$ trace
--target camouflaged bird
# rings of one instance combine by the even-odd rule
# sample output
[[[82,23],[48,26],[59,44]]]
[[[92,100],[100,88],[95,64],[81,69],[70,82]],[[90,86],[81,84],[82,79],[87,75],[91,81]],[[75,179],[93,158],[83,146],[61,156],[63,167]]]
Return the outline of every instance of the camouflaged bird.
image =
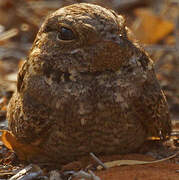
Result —
[[[113,11],[99,6],[85,3],[80,3],[64,7],[56,11],[46,18],[40,29],[34,42],[28,58],[19,71],[17,83],[17,90],[14,94],[9,104],[7,117],[9,122],[9,127],[19,142],[26,144],[32,144],[42,149],[46,155],[42,156],[42,161],[47,161],[47,154],[49,161],[56,162],[63,164],[79,158],[92,152],[97,155],[102,154],[115,154],[133,152],[142,145],[147,138],[152,136],[159,137],[164,140],[170,135],[171,129],[171,123],[166,100],[155,75],[153,63],[144,50],[134,43],[128,38],[128,30],[125,24],[124,18]]]

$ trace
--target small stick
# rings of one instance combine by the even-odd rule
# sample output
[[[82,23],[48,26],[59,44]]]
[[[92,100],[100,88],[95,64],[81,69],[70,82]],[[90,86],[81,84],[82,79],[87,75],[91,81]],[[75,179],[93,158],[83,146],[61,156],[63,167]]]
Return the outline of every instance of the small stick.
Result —
[[[106,171],[107,167],[99,158],[98,158],[94,155],[95,154],[91,152],[90,154],[93,159],[100,165],[104,168],[102,169],[105,169]]]
[[[14,28],[11,29],[0,34],[0,42],[3,41],[7,40],[17,35],[18,33],[18,29]]]

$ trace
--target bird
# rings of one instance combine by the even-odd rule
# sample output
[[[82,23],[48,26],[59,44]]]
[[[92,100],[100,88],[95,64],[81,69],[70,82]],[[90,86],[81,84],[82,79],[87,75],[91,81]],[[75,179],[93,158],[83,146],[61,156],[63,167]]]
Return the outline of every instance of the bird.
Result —
[[[17,80],[17,88],[12,97],[9,103],[7,113],[8,125],[11,132],[20,143],[36,146],[43,151],[40,158],[42,162],[48,162],[63,164],[73,161],[92,152],[97,155],[124,154],[136,151],[149,137],[158,137],[162,141],[170,137],[171,129],[171,121],[167,103],[165,96],[156,77],[153,61],[141,46],[129,38],[130,32],[125,20],[123,16],[118,14],[112,10],[94,4],[84,3],[76,3],[59,9],[51,14],[46,18],[41,26],[27,58],[18,73]],[[31,161],[37,158],[31,157]]]

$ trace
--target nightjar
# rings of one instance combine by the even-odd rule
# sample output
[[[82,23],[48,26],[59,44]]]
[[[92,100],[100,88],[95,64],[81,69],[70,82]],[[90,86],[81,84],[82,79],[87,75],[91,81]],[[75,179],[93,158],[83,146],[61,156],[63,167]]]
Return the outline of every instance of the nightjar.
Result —
[[[62,164],[75,160],[92,152],[98,155],[112,154],[133,152],[138,148],[151,136],[159,137],[163,140],[170,136],[171,126],[167,103],[164,95],[156,78],[153,62],[139,45],[133,42],[128,38],[129,34],[123,17],[117,14],[113,11],[96,5],[84,3],[78,3],[60,9],[48,16],[42,25],[33,44],[32,48],[27,59],[19,70],[17,84],[17,89],[9,103],[7,115],[10,129],[20,143],[35,145],[43,150],[44,154],[41,158],[42,163],[44,161],[58,162]]]

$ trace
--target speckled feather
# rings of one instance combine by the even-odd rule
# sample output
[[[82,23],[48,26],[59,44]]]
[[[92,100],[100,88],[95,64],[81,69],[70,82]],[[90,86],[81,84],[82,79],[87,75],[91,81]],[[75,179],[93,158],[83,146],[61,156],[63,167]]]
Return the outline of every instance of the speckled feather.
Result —
[[[17,90],[14,94],[9,104],[7,117],[9,122],[9,127],[12,132],[21,143],[35,144],[44,150],[45,154],[48,154],[48,160],[43,155],[41,161],[57,161],[62,164],[72,161],[83,155],[87,155],[91,152],[98,154],[127,153],[134,151],[143,144],[146,139],[151,136],[155,136],[165,139],[170,136],[171,126],[167,103],[164,95],[156,78],[152,61],[145,52],[137,45],[128,39],[128,31],[123,17],[110,10],[101,7],[96,5],[81,3],[65,7],[58,10],[46,18],[39,31],[33,45],[28,58],[19,71],[18,75]],[[58,35],[60,27],[67,27],[73,31],[75,38],[69,41],[58,39]]]

